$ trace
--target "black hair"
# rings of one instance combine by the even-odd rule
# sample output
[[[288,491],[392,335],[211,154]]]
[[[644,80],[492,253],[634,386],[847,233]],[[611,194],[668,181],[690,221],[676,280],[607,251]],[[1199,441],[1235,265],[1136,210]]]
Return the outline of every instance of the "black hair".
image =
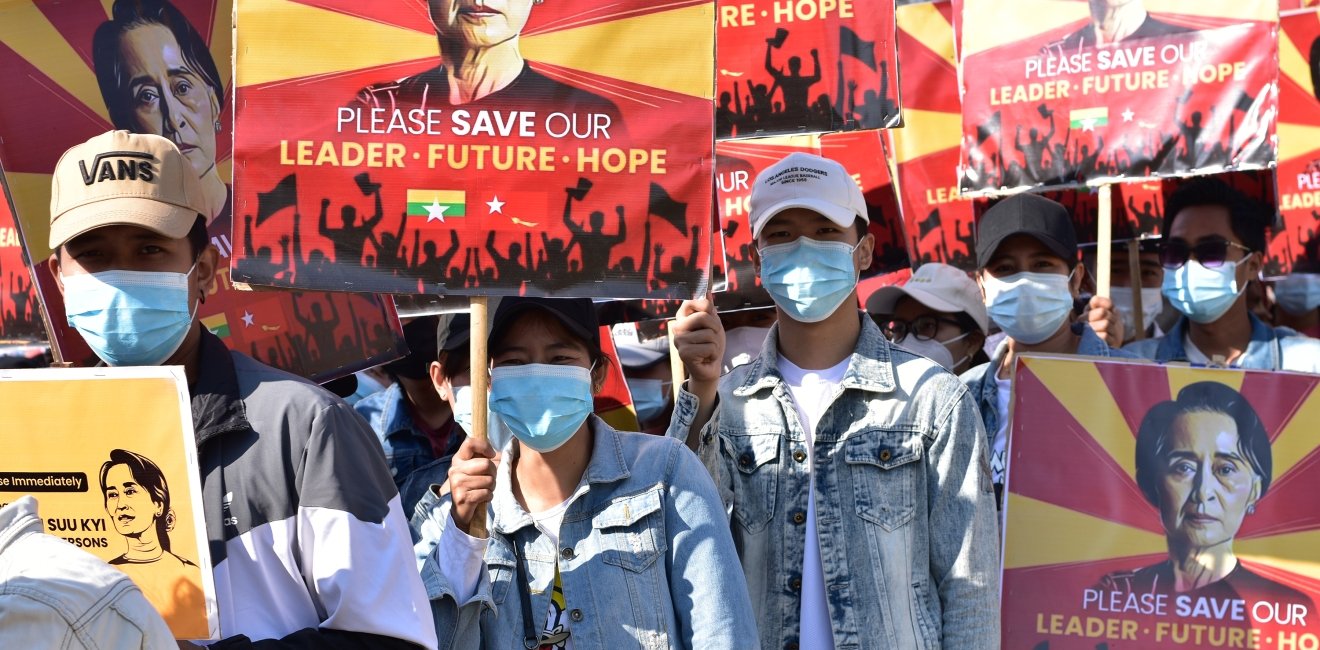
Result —
[[[147,25],[160,25],[169,30],[179,45],[184,60],[212,90],[219,106],[223,107],[225,92],[219,72],[206,41],[188,21],[181,11],[165,0],[115,0],[112,10],[112,18],[98,26],[92,41],[92,56],[97,80],[112,123],[119,129],[135,130],[133,102],[120,53],[120,41],[124,34],[134,28]]]
[[[109,470],[116,465],[124,465],[128,468],[136,483],[146,491],[154,503],[162,505],[162,513],[154,521],[160,546],[166,551],[170,551],[170,543],[168,534],[170,526],[170,498],[168,486],[163,473],[153,461],[137,453],[121,449],[113,449],[109,455],[109,459],[101,467],[99,476],[104,508],[108,487],[106,481]]]
[[[859,243],[869,233],[869,223],[868,219],[860,216],[858,216],[854,222],[854,227],[857,233]]]
[[[206,218],[199,213],[187,235],[194,263],[210,243],[210,238],[207,229]]]
[[[1247,248],[1256,253],[1265,251],[1267,222],[1262,209],[1242,193],[1217,178],[1205,177],[1189,181],[1179,186],[1166,201],[1163,231],[1167,239],[1179,214],[1186,208],[1205,206],[1220,206],[1229,210],[1230,226],[1233,233]]]
[[[440,364],[442,377],[451,380],[458,375],[470,369],[470,345],[466,342],[453,349],[439,351],[437,360]]]
[[[1158,506],[1159,483],[1168,449],[1168,438],[1178,417],[1188,413],[1199,412],[1224,414],[1234,421],[1237,429],[1239,450],[1260,480],[1259,498],[1264,496],[1271,482],[1272,470],[1272,452],[1269,437],[1255,410],[1237,390],[1216,382],[1203,381],[1190,384],[1180,390],[1175,400],[1163,401],[1151,408],[1142,420],[1136,440],[1136,482],[1148,501]]]

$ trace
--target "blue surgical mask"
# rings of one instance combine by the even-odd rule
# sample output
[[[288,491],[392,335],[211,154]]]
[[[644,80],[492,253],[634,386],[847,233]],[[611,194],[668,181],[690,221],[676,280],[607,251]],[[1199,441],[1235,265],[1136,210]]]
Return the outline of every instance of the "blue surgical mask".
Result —
[[[1297,273],[1287,276],[1275,282],[1274,287],[1275,300],[1284,311],[1296,315],[1304,315],[1320,307],[1320,274],[1304,273]]]
[[[987,274],[983,275],[983,282],[988,311],[991,318],[1010,337],[1023,344],[1033,345],[1044,341],[1059,331],[1072,312],[1073,300],[1069,284],[1071,276],[1048,273],[1020,272],[1000,279]]]
[[[471,385],[453,387],[453,397],[452,406],[454,420],[465,433],[470,436],[473,429],[473,394]],[[509,430],[502,422],[498,414],[488,410],[487,438],[491,446],[497,451],[504,450],[512,436]]]
[[[662,416],[669,404],[669,391],[672,381],[657,379],[628,378],[626,381],[632,397],[632,401],[640,423],[651,422]]]
[[[150,366],[162,364],[175,353],[186,336],[195,316],[189,295],[188,280],[192,269],[187,273],[127,271],[120,270],[68,276],[62,276],[67,323],[79,332],[98,357],[111,366]]]
[[[822,241],[806,237],[800,237],[792,242],[769,246],[760,250],[761,264],[761,281],[778,307],[796,321],[810,323],[822,321],[835,312],[856,287],[858,276],[853,254],[857,247],[841,242]]]
[[[490,411],[499,415],[514,437],[533,450],[544,453],[555,450],[571,439],[592,412],[594,407],[590,370],[579,366],[566,366],[542,364],[515,365],[491,369]]]
[[[1216,268],[1209,268],[1194,260],[1188,260],[1180,269],[1166,270],[1162,290],[1163,294],[1175,308],[1196,323],[1211,323],[1223,316],[1234,304],[1245,288],[1238,286],[1236,275],[1238,265],[1250,257],[1251,253],[1238,262],[1226,261]]]

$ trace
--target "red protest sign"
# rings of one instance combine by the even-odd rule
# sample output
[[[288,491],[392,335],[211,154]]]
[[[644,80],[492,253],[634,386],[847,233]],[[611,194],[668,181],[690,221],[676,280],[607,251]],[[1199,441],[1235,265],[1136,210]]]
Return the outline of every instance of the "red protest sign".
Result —
[[[1281,17],[1279,43],[1280,58],[1279,145],[1278,179],[1280,226],[1270,238],[1265,274],[1271,276],[1284,275],[1299,267],[1310,272],[1320,272],[1320,138],[1320,71],[1320,13],[1311,10]]]
[[[176,142],[201,179],[212,207],[206,230],[222,261],[216,280],[198,310],[200,320],[234,349],[251,353],[256,342],[260,359],[296,374],[323,381],[398,357],[403,339],[393,307],[375,296],[321,297],[308,293],[298,300],[331,300],[342,313],[353,312],[356,324],[343,320],[341,334],[359,329],[367,334],[349,338],[351,345],[312,357],[296,353],[270,354],[263,338],[242,320],[249,304],[278,302],[280,316],[264,323],[289,348],[309,335],[297,321],[288,319],[296,293],[235,291],[229,275],[231,257],[242,253],[276,274],[291,274],[301,243],[288,238],[254,242],[245,227],[236,228],[228,184],[231,162],[230,149],[229,66],[216,63],[230,61],[231,3],[223,0],[184,0],[147,4],[118,0],[107,7],[101,3],[44,2],[0,5],[0,23],[14,28],[4,32],[0,56],[0,80],[5,83],[7,101],[0,103],[0,157],[4,162],[41,302],[50,317],[53,352],[65,361],[84,366],[97,361],[78,333],[67,326],[62,299],[48,264],[50,174],[61,154],[69,147],[114,128],[164,135]],[[294,186],[274,187],[253,211],[239,219],[261,221],[291,213]]]
[[[1192,175],[1269,166],[1275,154],[1277,0],[1211,0],[1186,9],[1129,2],[1106,18],[1102,4],[1077,1],[1045,3],[1030,11],[1009,0],[965,0],[960,54],[963,67],[963,152],[960,185],[964,191],[983,193],[1025,188],[1068,187],[1098,181]]]
[[[901,125],[897,61],[894,43],[894,0],[750,0],[719,3],[719,22],[717,135],[722,138],[895,127]]]
[[[46,338],[41,318],[39,301],[30,275],[15,216],[8,183],[2,170],[0,170],[0,340],[36,340]]]
[[[273,267],[262,257],[238,253],[235,276],[257,284],[334,290],[471,295],[572,295],[613,298],[690,297],[707,289],[713,136],[714,0],[682,0],[665,4],[631,0],[606,5],[576,0],[461,11],[436,18],[413,2],[354,4],[252,0],[238,5],[237,46],[236,203],[238,213],[262,215],[262,198],[296,183],[289,210],[275,211],[245,229],[259,250],[288,238],[303,251],[292,265]]]

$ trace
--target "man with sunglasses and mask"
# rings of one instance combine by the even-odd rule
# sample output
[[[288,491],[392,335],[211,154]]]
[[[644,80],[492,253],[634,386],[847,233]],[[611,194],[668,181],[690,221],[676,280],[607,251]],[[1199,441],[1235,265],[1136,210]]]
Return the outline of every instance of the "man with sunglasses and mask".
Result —
[[[201,478],[200,488],[215,585],[220,628],[227,637],[212,648],[435,648],[436,639],[426,594],[412,558],[407,524],[376,437],[352,408],[320,387],[229,350],[197,320],[197,311],[215,280],[220,255],[205,233],[206,204],[198,177],[174,143],[160,136],[112,130],[66,151],[53,172],[48,265],[63,296],[67,319],[102,361],[111,366],[181,365],[188,382]]]
[[[1245,196],[1216,178],[1203,178],[1183,184],[1170,197],[1165,208],[1164,240],[1159,257],[1165,269],[1162,291],[1166,299],[1183,315],[1164,337],[1129,344],[1123,350],[1160,362],[1178,361],[1211,366],[1320,373],[1320,342],[1286,328],[1268,326],[1251,313],[1247,304],[1246,287],[1258,278],[1263,265],[1267,221],[1263,211]]]
[[[1079,261],[1075,230],[1068,209],[1056,202],[1033,194],[1020,194],[1004,199],[987,210],[979,222],[976,249],[978,268],[977,279],[990,317],[1006,334],[989,362],[972,368],[959,377],[977,399],[990,447],[990,468],[997,497],[1001,497],[1005,478],[1009,403],[1015,358],[1021,353],[1044,353],[1133,358],[1131,354],[1111,348],[1102,338],[1102,333],[1121,341],[1122,327],[1108,298],[1092,297],[1087,317],[1091,324],[1074,320],[1074,307],[1080,295],[1084,269]]]
[[[725,340],[720,320],[707,300],[683,303],[674,326],[676,346],[692,378],[678,396],[668,435],[688,440],[712,472],[731,517],[729,524],[747,581],[759,632],[759,646],[764,648],[937,647],[966,649],[999,648],[998,559],[992,490],[985,470],[985,441],[974,401],[956,377],[931,361],[889,343],[869,317],[858,309],[857,275],[870,264],[875,239],[867,233],[868,211],[857,183],[837,161],[795,152],[760,172],[752,186],[749,215],[754,265],[779,314],[756,358],[720,378]]]

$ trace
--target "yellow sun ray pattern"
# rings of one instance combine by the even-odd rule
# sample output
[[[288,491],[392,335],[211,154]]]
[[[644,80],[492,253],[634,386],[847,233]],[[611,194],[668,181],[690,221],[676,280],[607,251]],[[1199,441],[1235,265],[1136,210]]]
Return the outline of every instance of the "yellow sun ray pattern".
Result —
[[[5,176],[10,188],[16,211],[23,224],[25,237],[35,264],[52,253],[47,245],[49,233],[49,211],[51,186],[51,178],[50,174],[18,173],[6,171]]]
[[[209,44],[210,49],[213,54],[219,52],[232,52],[233,25],[231,20],[232,12],[232,2],[228,0],[217,0]],[[223,86],[231,91],[230,85],[232,69],[232,61],[228,56],[216,60],[218,70]]]
[[[1234,541],[1234,549],[1238,556],[1245,560],[1271,566],[1316,579],[1320,579],[1320,562],[1308,561],[1303,558],[1314,558],[1316,549],[1320,547],[1320,531],[1312,530],[1303,532],[1275,535],[1258,539],[1238,540]]]
[[[1245,374],[1235,370],[1181,367],[1169,367],[1168,376],[1171,399],[1176,398],[1180,390],[1190,384],[1203,381],[1212,381],[1226,385],[1240,392]]]
[[[1271,446],[1273,459],[1273,477],[1276,481],[1317,448],[1315,433],[1320,420],[1320,396],[1314,389],[1277,437]]]
[[[956,67],[953,44],[953,28],[932,2],[901,7],[896,12],[896,21],[899,29],[912,36],[932,50],[941,54],[950,65]]]
[[[245,0],[239,4],[235,28],[243,48],[235,53],[238,86],[248,86],[290,79],[382,66],[403,61],[437,56],[438,46],[435,35],[371,21],[286,0]],[[324,46],[311,48],[310,43]]]
[[[1314,150],[1320,147],[1320,127],[1309,125],[1288,124],[1280,122],[1277,127],[1279,142],[1279,160],[1289,160],[1298,156]]]
[[[1279,34],[1279,58],[1280,72],[1302,87],[1309,94],[1314,94],[1314,89],[1310,71],[1310,67],[1305,56],[1300,52],[1295,43],[1281,30]],[[1312,14],[1311,18],[1315,19],[1318,14]]]
[[[93,71],[32,1],[0,4],[0,41],[34,66],[58,86],[82,103],[81,109],[98,116],[108,122],[109,118]]]
[[[1123,555],[1140,555],[1167,552],[1167,545],[1164,536],[1079,512],[1025,496],[1010,493],[1005,508],[1007,518],[1004,569],[1018,569],[1059,564],[1069,564],[1108,560],[1114,557],[1114,549],[1123,549]]]
[[[903,108],[905,128],[891,130],[895,145],[895,156],[897,163],[905,163],[929,154],[959,146],[961,139],[962,118],[961,114]]]
[[[1135,440],[1112,393],[1100,374],[1096,364],[1079,364],[1074,360],[1038,358],[1026,358],[1026,365],[1087,432],[1092,432],[1092,437],[1130,477],[1135,478]]]
[[[1013,43],[1088,17],[1087,3],[1074,0],[1014,0],[1010,3],[1000,0],[969,0],[964,4],[963,26],[978,25],[984,29],[963,29],[963,56],[970,56],[1002,44]],[[1147,10],[1158,13],[1170,13],[1209,18],[1234,18],[1245,21],[1277,21],[1278,2],[1274,0],[1199,0],[1193,3],[1182,0],[1152,0],[1146,3]],[[1011,16],[1005,16],[1005,8],[1011,6]]]

